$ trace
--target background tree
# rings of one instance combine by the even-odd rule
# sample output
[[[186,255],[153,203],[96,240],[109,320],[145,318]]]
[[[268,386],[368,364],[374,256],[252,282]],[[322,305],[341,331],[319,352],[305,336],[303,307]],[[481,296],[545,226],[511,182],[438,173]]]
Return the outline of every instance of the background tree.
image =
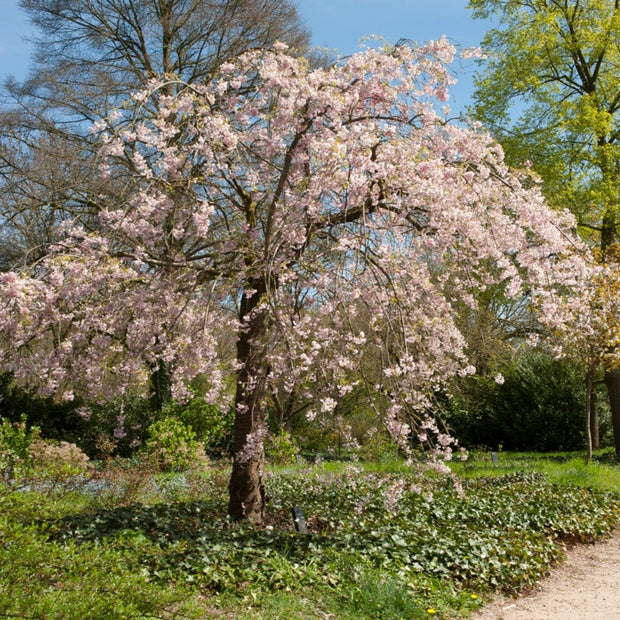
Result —
[[[559,358],[547,352],[524,347],[512,355],[512,360],[501,367],[501,376],[475,375],[461,380],[455,388],[453,397],[442,402],[442,418],[463,444],[469,448],[478,447],[494,450],[530,451],[534,450],[552,452],[583,449],[586,437],[586,428],[583,423],[586,395],[584,388],[584,363]],[[602,429],[604,436],[608,430],[607,411],[604,407]]]
[[[504,146],[507,160],[511,165],[521,165],[528,159],[543,181],[543,191],[551,205],[570,209],[576,215],[579,230],[588,241],[599,246],[602,259],[618,238],[618,209],[620,202],[618,175],[620,171],[620,7],[618,0],[469,0],[475,18],[496,17],[499,26],[486,35],[483,45],[490,56],[477,80],[473,115],[483,122]],[[616,451],[620,456],[620,369],[607,365],[605,379],[611,402]]]
[[[38,30],[37,52],[30,76],[22,85],[10,80],[5,86],[4,108],[0,114],[0,218],[3,224],[0,239],[0,268],[8,269],[19,262],[32,263],[44,256],[62,221],[79,221],[88,231],[99,226],[99,211],[129,200],[134,188],[122,163],[104,180],[98,172],[96,139],[89,130],[96,120],[107,115],[155,78],[165,82],[160,92],[169,94],[190,84],[208,79],[217,71],[219,65],[246,50],[268,46],[281,39],[298,53],[308,51],[309,37],[292,2],[274,0],[78,0],[69,3],[52,0],[23,0],[21,4]],[[151,409],[159,411],[172,395],[164,360],[151,368]],[[157,97],[148,102],[157,109]]]
[[[5,265],[15,264],[16,260],[34,261],[44,252],[52,230],[61,220],[79,218],[88,228],[97,225],[97,214],[105,194],[111,202],[122,200],[128,187],[116,178],[103,183],[96,171],[97,162],[89,127],[154,79],[169,79],[167,89],[208,79],[222,62],[232,58],[246,50],[268,46],[279,40],[302,53],[308,49],[309,34],[302,24],[294,4],[288,0],[79,0],[69,2],[51,0],[21,0],[21,5],[36,28],[36,54],[29,77],[23,84],[10,80],[4,86],[4,103],[0,118],[0,185],[3,197],[0,214],[3,220],[2,259]]]
[[[0,332],[3,336],[2,365],[23,382],[36,377],[45,392],[70,399],[78,389],[87,391],[91,398],[108,398],[145,382],[148,368],[164,360],[173,375],[176,396],[188,394],[187,381],[200,374],[209,378],[209,401],[220,403],[226,364],[217,347],[220,334],[236,329],[234,460],[230,486],[230,515],[261,523],[265,515],[263,442],[267,428],[267,393],[270,384],[288,392],[295,386],[323,386],[306,395],[314,401],[306,416],[333,414],[340,400],[364,377],[363,360],[370,355],[381,362],[368,391],[368,401],[405,451],[421,441],[436,455],[450,456],[454,443],[429,417],[432,394],[456,375],[474,372],[463,351],[464,341],[453,319],[453,307],[472,301],[479,287],[502,283],[506,299],[532,296],[578,285],[585,268],[569,230],[574,218],[548,210],[538,189],[526,187],[503,163],[501,149],[487,135],[446,123],[434,108],[447,97],[454,48],[444,40],[413,49],[405,46],[359,53],[328,69],[311,69],[305,60],[292,57],[279,46],[273,51],[249,53],[223,65],[212,79],[169,95],[164,83],[137,94],[133,105],[97,124],[110,175],[122,161],[134,185],[129,200],[101,210],[97,231],[64,227],[64,238],[28,273],[8,272],[1,277]],[[438,277],[428,269],[430,256],[434,265],[445,264]],[[357,316],[362,308],[368,320],[363,330]]]
[[[619,252],[618,245],[614,244],[608,250],[606,260],[599,260],[596,268],[592,269],[588,281],[581,290],[582,302],[587,309],[586,313],[572,304],[543,303],[543,311],[549,314],[553,324],[553,336],[559,354],[570,359],[578,360],[584,365],[586,381],[586,434],[588,451],[587,460],[591,459],[593,447],[598,443],[598,422],[596,406],[596,384],[600,382],[600,369],[617,369],[620,365],[620,285]],[[610,406],[615,406],[610,397]]]

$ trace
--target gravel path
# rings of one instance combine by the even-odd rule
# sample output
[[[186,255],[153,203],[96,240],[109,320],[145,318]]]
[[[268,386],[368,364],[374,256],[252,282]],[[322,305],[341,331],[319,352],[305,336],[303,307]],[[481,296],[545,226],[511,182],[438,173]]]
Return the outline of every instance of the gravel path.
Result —
[[[593,545],[579,545],[567,552],[567,561],[553,570],[549,577],[541,581],[535,589],[527,594],[517,598],[499,597],[472,616],[470,620],[620,620],[620,530],[611,538]]]

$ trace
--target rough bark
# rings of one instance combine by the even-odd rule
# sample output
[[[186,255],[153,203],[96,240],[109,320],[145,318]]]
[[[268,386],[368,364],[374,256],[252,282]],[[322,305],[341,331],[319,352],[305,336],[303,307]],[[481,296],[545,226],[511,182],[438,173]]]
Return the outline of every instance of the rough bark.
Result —
[[[590,397],[590,431],[592,439],[592,445],[594,451],[600,448],[600,427],[599,414],[597,404],[597,392],[593,385],[593,388]]]
[[[268,367],[265,358],[269,326],[267,312],[259,307],[265,291],[265,282],[255,281],[251,285],[255,291],[251,297],[243,297],[240,310],[241,327],[237,343],[237,380],[235,401],[236,409],[233,442],[234,459],[229,487],[229,515],[236,520],[246,519],[258,524],[263,523],[265,511],[264,452],[262,441],[267,426],[266,387]],[[257,439],[254,450],[247,451],[248,439],[251,436]]]
[[[172,399],[172,392],[170,370],[164,361],[161,360],[151,368],[150,383],[151,394],[150,395],[150,407],[152,413],[161,411]]]
[[[586,445],[587,443],[586,465],[592,460],[592,439],[591,426],[592,422],[591,418],[592,408],[591,408],[593,389],[593,384],[592,375],[589,371],[586,376],[586,403],[585,407],[586,419]]]
[[[229,485],[229,514],[234,520],[238,521],[246,519],[251,522],[259,525],[263,523],[265,515],[264,453],[262,455],[251,459],[243,464],[235,460]],[[235,443],[237,436],[237,428],[242,429],[241,425],[235,424]]]

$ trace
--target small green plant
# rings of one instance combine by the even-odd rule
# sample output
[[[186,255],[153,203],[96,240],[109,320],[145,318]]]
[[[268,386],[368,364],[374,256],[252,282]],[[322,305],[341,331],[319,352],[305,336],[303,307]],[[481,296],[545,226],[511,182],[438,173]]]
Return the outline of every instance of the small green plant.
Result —
[[[174,418],[165,418],[151,425],[148,430],[148,438],[143,452],[146,459],[158,468],[162,472],[184,471],[206,463],[206,456],[203,448],[196,438],[194,431],[186,426],[183,422]]]
[[[0,418],[0,473],[4,481],[11,482],[20,479],[30,467],[31,456],[29,451],[31,443],[40,437],[40,430],[36,427],[27,428],[26,419],[23,415],[19,423],[11,423],[7,418]]]
[[[291,434],[281,428],[278,434],[269,436],[265,443],[265,452],[267,460],[273,464],[281,466],[293,463],[296,455],[300,451]]]

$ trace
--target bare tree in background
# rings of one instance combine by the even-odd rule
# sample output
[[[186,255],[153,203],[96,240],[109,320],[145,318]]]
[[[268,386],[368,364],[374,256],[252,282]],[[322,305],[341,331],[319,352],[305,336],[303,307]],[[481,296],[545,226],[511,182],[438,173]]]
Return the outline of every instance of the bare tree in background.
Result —
[[[21,4],[37,30],[35,59],[28,79],[21,84],[11,79],[5,84],[0,119],[0,222],[0,269],[37,260],[53,238],[58,223],[66,219],[78,219],[87,227],[94,225],[93,215],[108,202],[124,201],[131,190],[120,173],[111,179],[103,180],[99,176],[89,127],[97,120],[128,99],[131,93],[145,87],[151,78],[170,77],[170,89],[178,90],[181,84],[200,82],[214,74],[219,64],[249,49],[268,46],[282,40],[295,52],[304,53],[309,46],[309,33],[302,23],[294,3],[289,0],[70,0],[21,0]]]
[[[216,73],[220,64],[250,49],[267,47],[278,41],[286,43],[293,53],[306,53],[311,40],[292,0],[70,0],[20,0],[37,30],[36,54],[31,72],[24,84],[10,79],[5,85],[0,120],[0,270],[5,270],[41,259],[58,234],[58,225],[64,221],[78,222],[88,230],[97,226],[100,209],[125,204],[136,190],[130,171],[121,167],[105,178],[99,173],[94,138],[90,131],[93,123],[123,105],[133,92],[144,89],[152,79],[167,79],[163,94],[174,95],[187,84],[203,82]],[[159,410],[171,397],[168,370],[162,361],[151,369],[151,409]]]

